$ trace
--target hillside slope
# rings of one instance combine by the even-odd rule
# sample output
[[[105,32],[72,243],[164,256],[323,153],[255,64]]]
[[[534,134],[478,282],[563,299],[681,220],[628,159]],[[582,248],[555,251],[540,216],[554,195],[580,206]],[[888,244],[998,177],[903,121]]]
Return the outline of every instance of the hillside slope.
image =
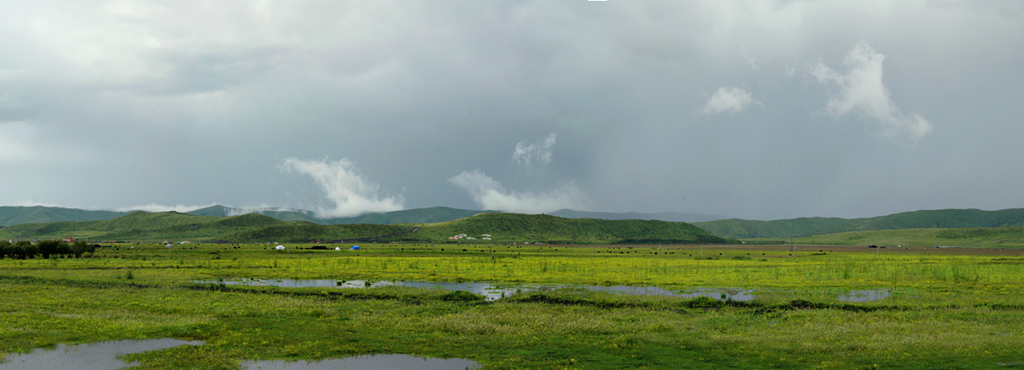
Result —
[[[475,242],[488,243],[483,239],[487,233],[494,243],[525,242],[540,242],[558,244],[625,244],[629,243],[642,244],[704,244],[736,242],[712,235],[690,224],[684,223],[647,220],[621,220],[575,219],[564,218],[547,215],[533,215],[502,213],[485,213],[458,220],[434,224],[421,225],[418,232],[395,239],[413,241],[447,242],[449,237],[461,234],[476,238]]]
[[[727,218],[723,216],[688,213],[667,212],[657,213],[646,213],[628,212],[624,213],[602,212],[580,211],[567,209],[563,209],[550,213],[554,216],[566,218],[588,218],[610,220],[627,220],[631,219],[648,220],[657,220],[673,222],[690,222],[688,223],[718,220]]]
[[[82,221],[103,220],[110,219],[126,215],[128,212],[104,211],[93,211],[69,208],[38,206],[21,207],[19,206],[0,206],[0,225],[9,226],[30,223],[45,223],[61,221]]]
[[[456,242],[448,238],[462,233],[477,239],[461,238],[460,243],[514,243],[535,242],[575,244],[643,243],[682,244],[736,242],[711,235],[689,224],[658,221],[622,220],[569,219],[545,215],[532,215],[497,213],[485,213],[453,221],[425,224],[395,224],[391,225],[371,224],[323,225],[302,221],[282,221],[264,215],[250,214],[229,217],[199,216],[173,212],[157,213],[136,212],[110,220],[14,225],[0,232],[0,238],[39,240],[71,237],[96,241],[192,241],[261,242],[396,241],[434,243]],[[492,240],[484,240],[483,234],[493,234]]]
[[[307,210],[275,207],[259,208],[237,208],[218,205],[214,205],[184,213],[199,216],[230,217],[245,214],[259,214],[283,221],[303,221],[325,225],[348,224],[388,224],[445,222],[468,217],[481,213],[491,213],[499,211],[487,211],[460,209],[440,206],[379,213],[369,213],[352,217],[318,218],[315,212]],[[123,216],[131,212],[101,211],[93,211],[55,207],[35,206],[33,207],[0,207],[0,225],[10,226],[28,223],[47,223],[51,222],[105,220]],[[720,216],[685,213],[635,213],[587,212],[564,209],[551,213],[555,216],[567,218],[590,218],[612,220],[635,219],[677,222],[690,222],[716,220],[725,218]]]
[[[769,221],[759,221],[734,219],[700,222],[693,224],[713,234],[733,238],[781,238],[798,237],[859,231],[933,228],[971,228],[1021,226],[1024,221],[1024,208],[993,211],[970,209],[927,210],[899,213],[880,217],[853,219],[831,218],[803,218]]]

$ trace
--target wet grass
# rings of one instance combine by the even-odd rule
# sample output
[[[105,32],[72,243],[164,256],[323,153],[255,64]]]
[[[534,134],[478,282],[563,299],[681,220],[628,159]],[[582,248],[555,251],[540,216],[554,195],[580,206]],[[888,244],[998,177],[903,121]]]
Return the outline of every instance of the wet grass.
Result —
[[[1024,274],[1021,257],[1008,250],[1004,255],[926,252],[798,251],[796,258],[783,248],[622,247],[365,245],[361,252],[297,250],[292,244],[286,254],[265,249],[266,245],[203,245],[194,250],[167,250],[159,246],[104,247],[92,258],[48,260],[0,260],[0,352],[18,352],[65,343],[170,337],[206,341],[202,346],[176,348],[128,356],[144,369],[235,369],[242,359],[321,359],[366,354],[392,353],[473,359],[488,369],[757,368],[809,369],[906,368],[999,368],[1024,360]],[[441,290],[398,287],[355,289],[250,287],[192,283],[219,278],[368,279],[603,285],[655,285],[672,289],[703,287],[749,288],[759,292],[751,303],[561,290],[525,293],[491,303],[472,295]],[[889,289],[892,296],[881,301],[856,303],[838,301],[838,295],[855,289]]]

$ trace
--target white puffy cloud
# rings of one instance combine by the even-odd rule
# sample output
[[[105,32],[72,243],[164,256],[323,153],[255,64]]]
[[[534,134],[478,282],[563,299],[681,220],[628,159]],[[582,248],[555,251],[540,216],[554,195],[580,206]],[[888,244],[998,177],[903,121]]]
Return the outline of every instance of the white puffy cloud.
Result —
[[[884,55],[877,52],[863,41],[854,46],[844,59],[843,64],[848,70],[845,74],[834,70],[820,62],[810,70],[811,74],[817,78],[818,82],[833,90],[826,107],[829,113],[837,117],[853,112],[875,120],[882,125],[881,135],[888,136],[906,135],[915,141],[932,131],[934,125],[918,114],[904,115],[891,99],[891,95],[882,80]]]
[[[292,157],[284,160],[280,167],[284,171],[293,171],[310,176],[325,194],[326,198],[335,204],[334,209],[327,209],[321,208],[316,211],[317,217],[325,218],[336,217],[351,217],[366,213],[395,211],[404,209],[404,199],[400,196],[391,196],[385,195],[378,185],[367,180],[359,174],[353,163],[346,158],[333,162],[326,160],[302,160]]]
[[[512,161],[529,168],[535,164],[546,165],[550,164],[552,157],[552,149],[556,142],[557,133],[550,133],[546,138],[540,141],[531,143],[524,141],[517,143],[515,150],[512,156]]]
[[[701,112],[707,115],[725,113],[735,113],[742,112],[754,102],[757,102],[752,97],[750,93],[741,88],[731,87],[722,87],[715,92],[708,101]]]
[[[449,182],[465,190],[480,207],[487,210],[498,210],[507,212],[535,214],[551,212],[561,209],[584,209],[586,202],[586,196],[584,192],[573,184],[566,184],[555,188],[543,193],[534,193],[528,192],[520,193],[507,190],[497,181],[478,170],[464,171],[460,174],[448,179]]]

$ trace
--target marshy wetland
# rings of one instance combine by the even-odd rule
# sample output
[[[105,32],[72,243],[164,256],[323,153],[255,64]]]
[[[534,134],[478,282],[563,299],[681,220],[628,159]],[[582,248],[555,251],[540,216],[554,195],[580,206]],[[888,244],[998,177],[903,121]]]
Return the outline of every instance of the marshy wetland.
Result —
[[[392,355],[467,361],[483,369],[675,369],[766,368],[800,369],[915,368],[1005,368],[1024,364],[1024,250],[939,249],[925,248],[870,250],[860,247],[798,246],[795,254],[790,246],[619,246],[363,244],[360,251],[309,250],[310,245],[287,244],[284,252],[264,244],[206,244],[167,248],[161,244],[103,246],[80,258],[0,259],[0,350],[10,360],[36,350],[99,342],[169,338],[193,344],[125,354],[120,358],[140,369],[241,369],[259,363],[310,366],[355,356]],[[274,282],[306,282],[275,287]]]

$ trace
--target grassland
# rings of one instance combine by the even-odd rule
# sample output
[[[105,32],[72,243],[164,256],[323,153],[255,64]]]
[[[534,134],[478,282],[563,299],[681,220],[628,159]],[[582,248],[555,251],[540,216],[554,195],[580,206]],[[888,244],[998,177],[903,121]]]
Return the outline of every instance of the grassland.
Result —
[[[996,248],[1024,248],[1024,227],[994,227],[990,228],[923,229],[913,229],[851,232],[804,237],[789,239],[767,238],[761,239],[746,239],[752,243],[779,244],[792,242],[797,244],[810,245],[902,246],[931,247]]]
[[[804,237],[817,235],[864,231],[934,228],[982,228],[1024,226],[1024,208],[993,211],[969,209],[926,210],[900,213],[880,217],[849,219],[816,217],[766,221],[732,219],[693,223],[699,227],[713,234],[725,237],[746,239]]]
[[[376,353],[396,353],[474,359],[489,369],[719,369],[723,368],[842,369],[997,369],[1024,364],[1024,252],[1014,249],[990,250],[966,249],[868,250],[850,247],[798,247],[795,258],[790,247],[708,246],[528,246],[365,244],[362,251],[321,251],[290,243],[284,253],[263,244],[227,245],[206,244],[168,250],[158,244],[121,245],[100,248],[90,259],[0,260],[0,352],[21,352],[62,343],[169,337],[206,341],[204,345],[131,355],[142,369],[234,369],[241,359],[317,359]],[[751,303],[559,290],[524,293],[494,302],[439,290],[396,287],[357,289],[248,287],[202,284],[193,281],[235,278],[276,278],[357,280],[482,281],[555,285],[654,285],[674,290],[702,287],[752,288],[757,296]],[[885,288],[892,296],[881,301],[854,303],[839,301],[841,292]]]

